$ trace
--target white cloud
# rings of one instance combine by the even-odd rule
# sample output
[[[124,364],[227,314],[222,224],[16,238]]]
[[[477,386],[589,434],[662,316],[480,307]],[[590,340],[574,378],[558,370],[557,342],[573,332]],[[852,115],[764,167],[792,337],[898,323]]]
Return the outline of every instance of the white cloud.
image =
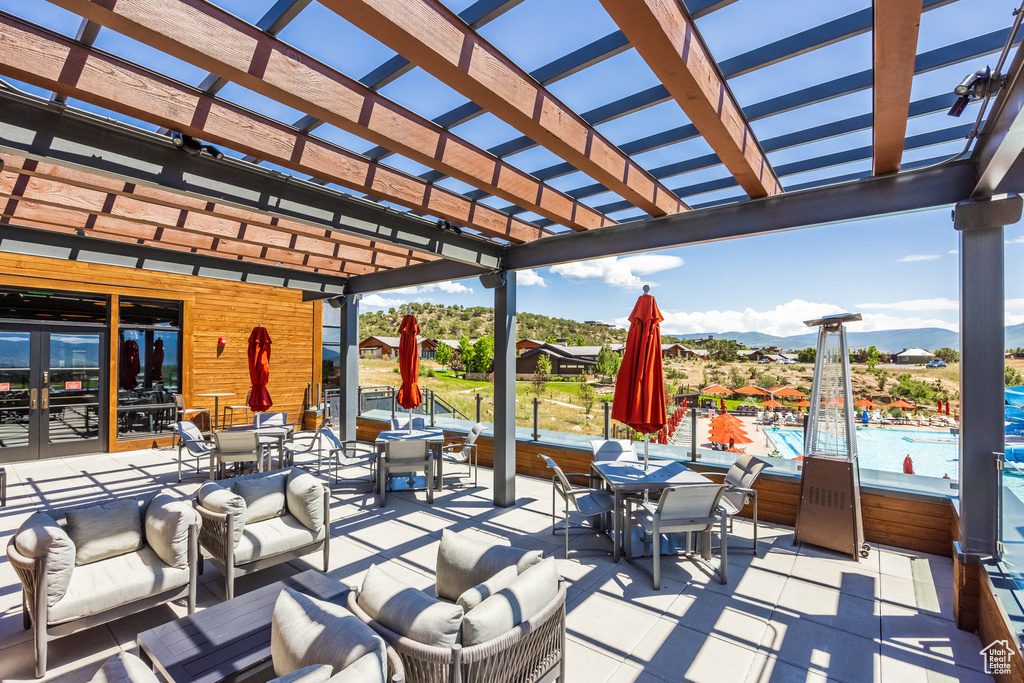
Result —
[[[398,307],[407,303],[404,300],[384,297],[378,294],[369,294],[363,296],[360,302],[362,306],[387,308],[394,307]]]
[[[528,270],[517,271],[516,280],[517,285],[522,286],[536,286],[545,287],[547,286],[546,282],[542,276],[538,274],[535,270],[527,269]]]
[[[1006,244],[1010,245],[1015,244],[1024,244],[1024,235],[1019,235],[1019,236],[1006,240]]]
[[[958,255],[958,250],[954,249],[947,252],[951,255]]]
[[[912,254],[899,259],[898,262],[910,262],[931,261],[940,259],[939,255],[925,254]]]
[[[434,283],[418,286],[407,287],[391,290],[391,294],[397,294],[404,295],[439,291],[451,294],[460,293],[472,293],[473,289],[455,281],[446,281],[444,282]]]
[[[925,318],[913,316],[906,317],[894,316],[886,314],[876,314],[864,313],[863,320],[851,331],[865,332],[894,329],[908,329],[928,327],[934,327],[957,331],[958,323],[935,318]]]
[[[612,286],[629,287],[637,287],[645,283],[638,276],[651,274],[680,267],[684,264],[683,259],[677,256],[658,254],[643,254],[624,258],[612,257],[557,265],[551,267],[551,272],[556,273],[573,282],[599,281]]]
[[[716,310],[687,313],[665,313],[666,319],[661,326],[662,334],[680,334],[698,332],[754,331],[781,336],[800,334],[809,331],[803,321],[827,315],[845,312],[839,305],[808,302],[797,299],[765,311],[757,311],[749,307],[741,311],[722,311]],[[618,319],[619,323],[628,326],[628,321]]]
[[[951,310],[958,310],[959,306],[957,301],[946,298],[933,298],[931,299],[922,299],[883,303],[862,303],[856,304],[856,309],[882,309],[916,311]]]

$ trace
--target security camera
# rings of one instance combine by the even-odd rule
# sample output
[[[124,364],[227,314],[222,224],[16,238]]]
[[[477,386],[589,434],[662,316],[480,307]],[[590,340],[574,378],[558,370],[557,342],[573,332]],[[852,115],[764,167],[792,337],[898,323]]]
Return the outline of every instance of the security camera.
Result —
[[[992,83],[990,67],[986,67],[966,76],[953,90],[953,94],[957,95],[957,99],[947,114],[958,118],[962,114],[966,107],[973,99],[985,97],[989,94]]]

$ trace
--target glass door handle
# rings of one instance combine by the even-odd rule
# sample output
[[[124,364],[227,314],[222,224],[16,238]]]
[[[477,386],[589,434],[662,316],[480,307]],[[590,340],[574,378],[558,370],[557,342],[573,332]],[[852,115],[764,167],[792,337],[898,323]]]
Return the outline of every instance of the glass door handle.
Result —
[[[44,410],[48,410],[49,404],[49,387],[45,387],[40,389],[41,403],[41,408]]]
[[[30,391],[30,410],[36,410],[38,406],[37,391],[34,387]]]

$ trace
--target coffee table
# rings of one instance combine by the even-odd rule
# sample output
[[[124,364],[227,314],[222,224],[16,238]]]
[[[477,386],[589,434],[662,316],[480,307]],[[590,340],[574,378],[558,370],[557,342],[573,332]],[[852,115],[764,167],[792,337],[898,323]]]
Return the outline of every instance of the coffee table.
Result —
[[[286,587],[317,598],[344,604],[349,588],[317,570],[309,570],[213,606],[191,615],[140,633],[137,639],[139,654],[163,679],[172,683],[212,683],[241,680],[270,665],[271,623],[274,605],[281,591]]]

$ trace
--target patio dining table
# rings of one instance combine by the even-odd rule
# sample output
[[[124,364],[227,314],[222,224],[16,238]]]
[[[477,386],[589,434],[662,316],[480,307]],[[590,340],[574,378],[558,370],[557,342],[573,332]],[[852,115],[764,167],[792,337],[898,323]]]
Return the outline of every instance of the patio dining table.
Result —
[[[445,437],[443,429],[426,428],[428,429],[402,429],[381,431],[377,436],[375,442],[379,459],[385,456],[385,444],[390,441],[403,440],[427,440],[435,450],[443,445]],[[443,459],[438,452],[436,459],[436,490],[441,491],[443,487],[443,476],[442,463]]]
[[[596,461],[591,463],[591,486],[609,489],[614,494],[613,529],[613,561],[619,561],[624,535],[625,525],[629,521],[624,519],[624,504],[627,497],[649,491],[659,491],[671,487],[714,483],[710,480],[675,460],[662,463],[654,462],[645,469],[641,462],[623,461]]]

